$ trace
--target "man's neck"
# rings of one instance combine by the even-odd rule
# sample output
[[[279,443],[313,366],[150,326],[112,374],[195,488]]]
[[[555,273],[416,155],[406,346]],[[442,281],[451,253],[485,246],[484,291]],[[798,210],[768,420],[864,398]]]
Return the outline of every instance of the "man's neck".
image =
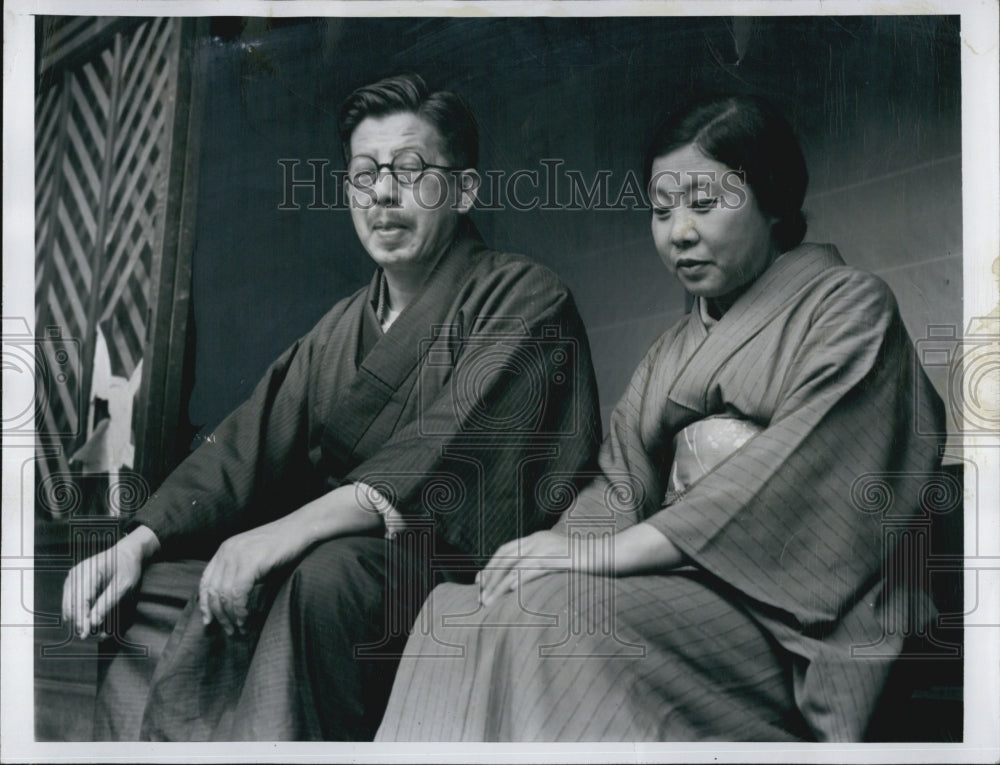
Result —
[[[444,247],[439,253],[422,268],[409,268],[405,266],[398,268],[384,267],[383,271],[387,287],[388,309],[396,314],[402,311],[418,294],[427,278],[440,261],[449,247]]]
[[[412,300],[417,293],[419,287],[414,287],[410,281],[406,280],[401,284],[399,280],[395,279],[386,271],[387,302],[386,311],[395,315],[402,311]]]
[[[388,308],[393,314],[398,315],[415,298],[422,288],[427,278],[445,255],[452,247],[460,234],[460,227],[456,226],[446,240],[446,244],[441,247],[435,257],[425,260],[418,268],[413,264],[400,264],[396,267],[383,267],[387,290]]]

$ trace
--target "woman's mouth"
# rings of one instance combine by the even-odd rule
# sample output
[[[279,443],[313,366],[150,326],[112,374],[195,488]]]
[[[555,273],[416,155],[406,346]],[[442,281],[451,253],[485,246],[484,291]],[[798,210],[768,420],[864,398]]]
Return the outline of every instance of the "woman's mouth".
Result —
[[[687,273],[693,273],[707,268],[710,264],[708,261],[697,260],[688,258],[684,258],[677,261],[675,267],[677,271],[683,271]]]

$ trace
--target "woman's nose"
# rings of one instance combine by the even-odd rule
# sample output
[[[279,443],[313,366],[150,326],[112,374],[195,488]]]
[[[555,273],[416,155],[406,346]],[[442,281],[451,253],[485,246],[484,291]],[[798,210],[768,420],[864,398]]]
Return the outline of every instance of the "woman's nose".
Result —
[[[685,206],[681,205],[676,208],[673,215],[673,224],[671,230],[671,240],[674,244],[679,245],[696,241],[698,237],[695,219],[690,210]]]

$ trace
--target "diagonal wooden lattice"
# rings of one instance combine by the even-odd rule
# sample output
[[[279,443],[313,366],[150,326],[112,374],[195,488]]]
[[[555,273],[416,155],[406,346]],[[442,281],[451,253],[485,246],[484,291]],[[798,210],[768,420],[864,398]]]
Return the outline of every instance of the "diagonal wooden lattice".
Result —
[[[36,212],[35,251],[40,252],[49,229],[50,222],[49,209],[53,191],[53,181],[57,148],[56,136],[57,124],[55,113],[59,106],[59,98],[56,89],[49,89],[36,97],[35,146],[36,173],[35,180],[35,208]],[[39,290],[45,271],[46,259],[38,257],[35,262],[35,290]],[[36,322],[38,321],[42,301],[37,301],[36,306]]]
[[[139,27],[124,43],[121,55],[121,76],[108,198],[108,223],[104,245],[104,262],[99,286],[100,322],[106,336],[113,374],[128,379],[142,356],[146,337],[150,279],[155,246],[161,241],[167,186],[166,163],[170,104],[167,98],[172,78],[170,20],[155,19]]]
[[[36,215],[45,225],[39,236],[36,260],[39,264],[36,328],[39,339],[36,369],[39,384],[49,387],[39,411],[38,431],[49,440],[70,447],[81,428],[82,362],[82,350],[87,339],[89,306],[97,247],[99,210],[110,117],[110,98],[113,62],[111,50],[104,50],[77,69],[66,73],[61,86],[39,96],[42,107],[51,102],[59,106],[46,111],[39,107],[36,117],[37,148]],[[57,344],[48,336],[56,331],[63,340],[74,345],[73,362],[60,382],[52,377],[49,370],[57,369]],[[48,449],[38,463],[42,480],[52,471],[68,472],[65,449]],[[47,187],[41,184],[42,172],[48,167]]]
[[[71,37],[101,35],[102,43],[86,60],[65,68],[55,83],[36,97],[36,297],[37,371],[47,388],[37,415],[39,486],[48,485],[51,473],[68,473],[67,457],[87,435],[89,384],[98,323],[107,341],[113,375],[129,378],[144,354],[152,274],[162,242],[166,198],[169,131],[177,66],[178,20],[152,18],[125,31],[111,32],[106,25],[58,25],[60,49],[80,48],[82,42]]]

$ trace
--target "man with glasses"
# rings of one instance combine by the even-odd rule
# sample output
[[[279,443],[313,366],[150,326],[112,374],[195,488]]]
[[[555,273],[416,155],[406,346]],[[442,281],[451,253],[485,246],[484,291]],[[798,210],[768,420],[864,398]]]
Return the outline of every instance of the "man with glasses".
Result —
[[[566,482],[591,461],[600,438],[596,391],[586,337],[571,295],[550,272],[521,257],[488,250],[468,218],[478,184],[476,123],[463,100],[451,92],[430,92],[421,78],[408,74],[355,90],[341,108],[340,126],[351,215],[360,240],[378,267],[369,287],[344,300],[273,364],[252,395],[170,476],[132,521],[132,530],[112,549],[73,568],[64,589],[63,612],[79,634],[99,633],[106,613],[142,581],[135,624],[124,639],[157,647],[156,627],[171,599],[188,600],[153,672],[152,661],[118,656],[111,662],[99,693],[96,732],[99,737],[189,740],[370,740],[378,726],[406,634],[425,596],[440,578],[470,578],[501,543],[552,524],[563,507],[550,506],[535,488],[545,476]],[[178,559],[196,545],[209,549],[210,561],[149,563],[151,557]]]

